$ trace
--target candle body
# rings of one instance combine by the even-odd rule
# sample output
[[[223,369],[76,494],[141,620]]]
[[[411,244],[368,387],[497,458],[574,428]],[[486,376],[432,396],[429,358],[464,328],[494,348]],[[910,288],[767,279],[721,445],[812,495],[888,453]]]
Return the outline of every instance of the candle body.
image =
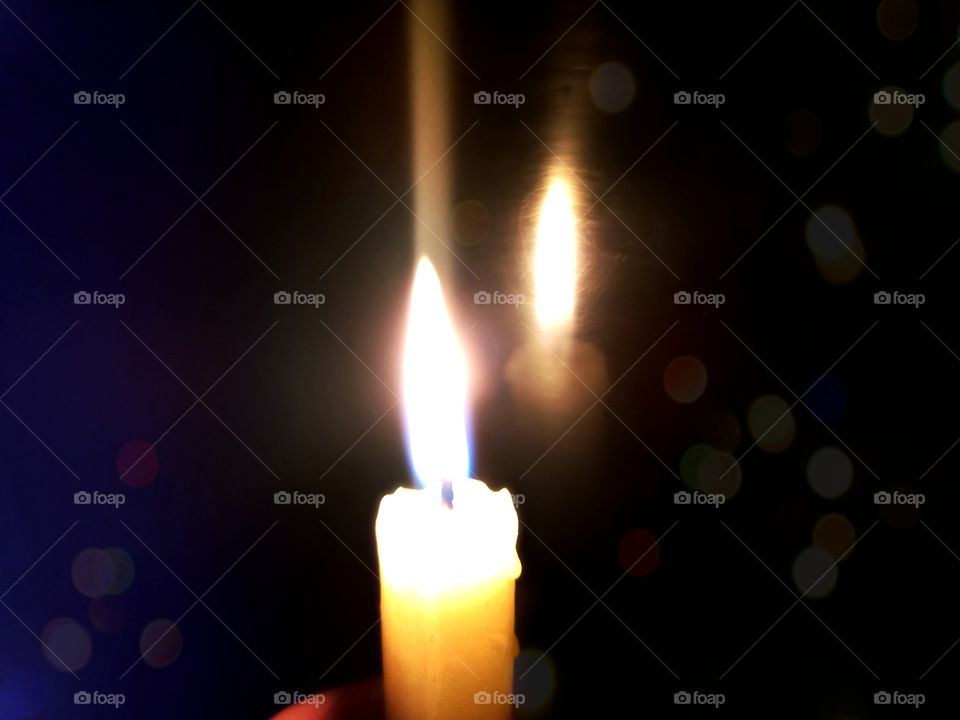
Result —
[[[376,528],[380,565],[384,684],[387,713],[389,720],[491,720],[511,717],[513,712],[512,677],[517,644],[514,632],[514,587],[521,568],[516,552],[517,518],[511,497],[505,489],[495,493],[477,480],[465,480],[454,485],[453,509],[442,506],[439,491],[401,489],[382,500]]]

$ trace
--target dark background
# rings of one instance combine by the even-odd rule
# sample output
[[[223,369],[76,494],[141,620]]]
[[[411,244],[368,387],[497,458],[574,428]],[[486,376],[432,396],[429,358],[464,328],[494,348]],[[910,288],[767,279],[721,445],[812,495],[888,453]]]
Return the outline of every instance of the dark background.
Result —
[[[481,201],[492,222],[481,244],[458,244],[442,280],[482,384],[473,408],[476,476],[523,494],[517,622],[528,717],[680,716],[714,711],[673,705],[675,691],[724,692],[726,717],[761,708],[795,718],[874,718],[876,691],[924,692],[928,715],[953,705],[960,649],[939,659],[960,638],[960,533],[956,527],[959,351],[955,286],[960,252],[946,252],[958,237],[956,174],[938,137],[958,118],[943,79],[955,62],[960,11],[953,2],[920,2],[915,29],[897,41],[881,27],[912,27],[910,3],[892,3],[892,20],[878,21],[878,2],[793,4],[519,2],[458,4],[450,37],[454,137],[478,122],[452,153],[453,199]],[[334,136],[334,132],[398,195],[412,184],[406,67],[408,9],[402,4],[74,3],[4,0],[0,13],[0,132],[2,275],[0,426],[0,593],[0,716],[7,718],[118,717],[268,717],[275,692],[335,687],[379,673],[378,590],[373,524],[379,498],[408,479],[397,391],[403,310],[414,260],[411,213],[399,204],[365,234],[396,199]],[[611,382],[633,367],[572,433],[521,407],[503,369],[527,332],[519,311],[471,304],[478,288],[531,293],[522,265],[531,212],[553,147],[569,148],[585,207],[605,191],[676,122],[671,131],[585,217],[576,335],[602,354]],[[722,445],[741,461],[742,485],[720,510],[674,505],[684,451],[699,443]],[[844,207],[856,225],[868,269],[839,286],[822,278],[805,238],[812,212],[829,203]],[[827,512],[844,515],[862,540],[840,563],[833,592],[797,603],[794,562]],[[128,590],[97,602],[79,593],[70,576],[75,557],[88,547],[122,547],[136,570]],[[780,453],[754,448],[746,417],[755,398],[772,393],[791,403],[818,383],[792,411],[796,438]],[[808,459],[826,444],[840,448],[853,460],[853,485],[840,499],[822,499],[806,481]],[[44,657],[39,639],[56,617],[82,625],[93,650],[74,676]],[[870,129],[872,93],[891,84],[927,98],[896,138]],[[599,111],[586,89],[593,71],[610,60],[632,71],[637,93],[623,113]],[[181,619],[182,649],[161,669],[138,660],[142,628],[157,618]],[[664,369],[687,354],[707,368],[708,388],[694,404],[677,404],[664,392]],[[921,511],[888,512],[872,503],[875,490],[911,487],[927,496]],[[155,446],[145,464],[121,481],[117,453],[134,441]],[[674,291],[695,288],[727,297],[720,310],[673,305]],[[124,692],[123,709],[75,707],[74,691]],[[873,305],[873,292],[886,289],[926,294],[921,309]],[[73,492],[93,489],[127,495],[122,508],[75,506]],[[722,108],[674,106],[673,93],[685,89],[726,94]],[[325,493],[319,510],[272,504],[280,489]],[[324,92],[322,108],[274,106],[274,91]],[[126,94],[121,108],[74,105],[73,94],[83,89]],[[324,292],[320,309],[273,305],[274,291]],[[522,108],[473,105],[474,91],[524,92]],[[72,304],[79,290],[125,293],[120,309]],[[636,553],[637,529],[661,540],[634,573],[623,573]],[[717,412],[736,419],[740,435],[718,441]],[[97,628],[91,610],[109,619],[109,633]],[[214,183],[209,195],[163,234]]]

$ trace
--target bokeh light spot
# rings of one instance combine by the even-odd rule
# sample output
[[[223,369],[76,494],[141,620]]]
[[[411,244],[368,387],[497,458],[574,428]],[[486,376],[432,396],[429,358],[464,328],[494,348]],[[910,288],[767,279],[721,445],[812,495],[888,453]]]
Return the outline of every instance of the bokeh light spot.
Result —
[[[700,474],[702,463],[714,450],[711,446],[704,444],[699,444],[690,447],[682,454],[680,462],[680,472],[681,478],[686,485],[693,489],[699,489]]]
[[[140,637],[140,649],[146,663],[152,667],[157,668],[167,667],[179,657],[183,644],[183,638],[179,626],[174,625],[170,619],[161,618],[150,622],[143,630]]]
[[[826,261],[834,261],[849,253],[857,233],[852,219],[847,211],[838,205],[825,205],[817,210],[815,214],[808,219],[806,226],[806,236],[807,246],[816,258]]]
[[[643,529],[636,529],[627,533],[620,542],[618,555],[620,564],[624,571],[634,576],[640,577],[648,575],[658,567],[660,558],[660,549],[655,536]]]
[[[461,245],[471,247],[478,245],[486,239],[491,223],[491,216],[485,205],[477,200],[469,199],[460,202],[455,206],[451,214],[451,225],[455,241]]]
[[[915,110],[913,105],[904,103],[877,104],[871,96],[868,113],[871,123],[876,123],[875,130],[886,137],[897,137],[907,130],[913,121]],[[906,92],[903,88],[892,86],[885,86],[879,90],[892,94]]]
[[[740,488],[742,479],[741,467],[732,454],[724,451],[713,451],[706,455],[700,466],[699,479],[700,488],[704,493],[713,494],[723,494],[727,500],[734,496]]]
[[[135,573],[135,568],[133,560],[127,551],[118,547],[110,547],[105,550],[105,554],[109,557],[112,569],[112,574],[111,581],[107,590],[107,594],[116,595],[122,594],[129,588],[133,581]]]
[[[77,672],[85,666],[89,660],[92,652],[92,644],[88,632],[77,622],[71,618],[59,617],[52,620],[46,625],[41,633],[43,655],[54,668],[63,672]]]
[[[524,648],[514,660],[514,692],[525,696],[522,707],[525,715],[545,708],[552,699],[556,685],[556,670],[553,660],[541,650],[533,648]]]
[[[945,128],[940,137],[941,141],[940,151],[943,161],[954,171],[960,172],[960,121],[953,121]]]
[[[864,268],[865,249],[853,221],[846,209],[836,205],[828,204],[820,208],[808,218],[806,225],[806,243],[814,258],[818,272],[826,281],[836,285],[846,284],[857,278]]]
[[[159,469],[159,462],[157,454],[151,443],[140,440],[135,440],[127,443],[118,450],[116,462],[116,469],[123,482],[132,487],[144,487],[152,483],[156,477]]]
[[[705,366],[698,358],[691,356],[682,356],[673,360],[665,369],[663,375],[663,386],[668,396],[676,402],[684,404],[692,403],[699,399],[707,387],[707,374]]]
[[[812,535],[813,544],[826,550],[836,560],[846,559],[856,540],[856,531],[850,520],[843,515],[836,513],[830,513],[820,518],[814,527]]]
[[[736,449],[739,444],[741,436],[741,429],[739,421],[732,413],[725,411],[714,411],[705,415],[700,425],[703,437],[710,446],[718,450],[732,451]]]
[[[883,0],[878,7],[876,17],[879,29],[888,38],[894,40],[902,40],[910,36],[916,29],[919,18],[919,12],[916,4],[911,0]]]
[[[943,90],[944,96],[948,103],[956,110],[960,110],[960,63],[955,63],[946,73],[943,80]]]
[[[113,580],[113,565],[107,553],[98,548],[88,548],[81,551],[75,558],[71,567],[71,575],[74,586],[83,595],[89,598],[99,597],[107,593]]]
[[[800,552],[794,562],[793,567],[793,577],[795,585],[801,593],[808,597],[820,599],[830,594],[836,585],[839,575],[833,556],[827,551],[821,547],[811,546]]]
[[[608,62],[600,65],[592,74],[589,83],[589,91],[594,104],[601,110],[607,113],[618,113],[625,109],[633,100],[635,93],[635,81],[632,73],[624,64],[617,62]]]
[[[812,489],[820,496],[829,499],[835,499],[847,492],[852,483],[853,469],[852,462],[845,452],[835,447],[827,446],[816,451],[810,458],[807,465],[807,480]]]
[[[760,448],[771,453],[781,452],[789,447],[795,437],[795,423],[792,411],[786,401],[777,396],[768,395],[757,398],[751,405],[748,412],[748,426],[752,436]]]

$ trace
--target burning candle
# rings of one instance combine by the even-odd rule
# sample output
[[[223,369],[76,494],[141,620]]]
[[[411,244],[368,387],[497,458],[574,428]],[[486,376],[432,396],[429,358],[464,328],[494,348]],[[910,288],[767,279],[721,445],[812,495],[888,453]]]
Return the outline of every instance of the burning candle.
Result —
[[[517,643],[514,633],[514,586],[521,569],[516,550],[518,520],[511,496],[505,488],[495,493],[483,483],[469,478],[470,464],[466,414],[467,398],[467,366],[445,306],[439,279],[431,263],[425,258],[418,264],[411,298],[403,363],[403,394],[409,456],[421,489],[402,488],[383,498],[375,525],[380,568],[384,686],[387,715],[390,720],[458,720],[508,718],[512,712],[512,672]]]

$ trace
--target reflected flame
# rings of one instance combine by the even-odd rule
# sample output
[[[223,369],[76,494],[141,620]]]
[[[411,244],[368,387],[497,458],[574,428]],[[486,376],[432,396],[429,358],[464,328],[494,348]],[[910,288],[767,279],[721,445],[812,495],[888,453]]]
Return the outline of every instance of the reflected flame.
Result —
[[[536,314],[540,326],[545,329],[554,329],[569,323],[573,319],[575,301],[577,260],[576,225],[573,200],[568,184],[562,179],[554,178],[549,186],[541,208],[537,229],[534,262]]]
[[[433,265],[424,256],[418,264],[411,296],[403,360],[403,397],[409,457],[415,474],[421,485],[439,488],[444,480],[454,481],[469,478],[470,462],[466,424],[467,372],[465,359],[457,340],[444,300],[439,279]]]

